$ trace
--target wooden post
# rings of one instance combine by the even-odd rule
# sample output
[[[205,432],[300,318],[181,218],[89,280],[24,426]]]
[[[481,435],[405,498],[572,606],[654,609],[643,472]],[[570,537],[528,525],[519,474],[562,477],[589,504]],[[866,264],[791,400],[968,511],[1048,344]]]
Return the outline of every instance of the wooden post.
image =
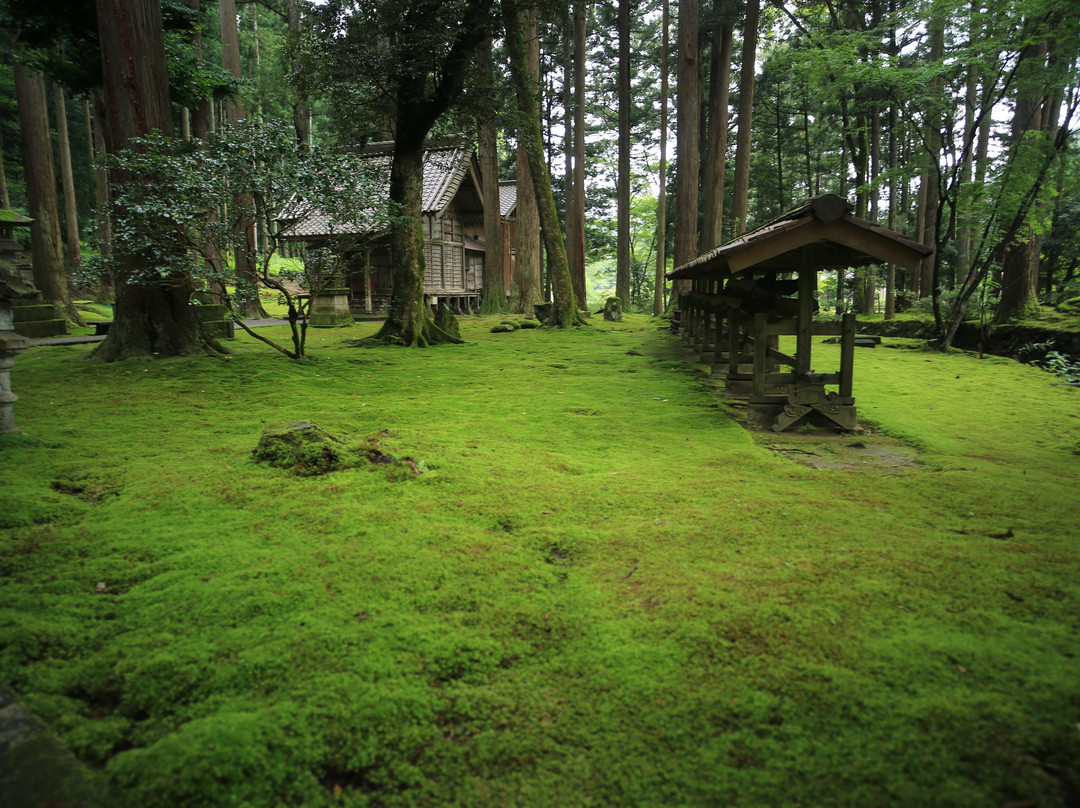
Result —
[[[844,398],[850,398],[852,394],[854,347],[856,324],[856,314],[847,312],[842,319],[841,352],[841,360],[839,390],[839,397]]]
[[[811,244],[802,248],[800,254],[800,267],[798,279],[798,309],[796,353],[797,365],[795,369],[796,378],[811,371],[812,325],[814,294],[816,290],[817,271],[813,263],[813,248]]]
[[[371,264],[371,256],[370,247],[365,250],[365,261],[364,276],[363,280],[365,292],[365,309],[367,314],[371,314],[373,310],[371,285],[372,287]]]
[[[741,318],[738,313],[732,310],[728,317],[728,374],[731,378],[739,372],[739,362],[742,349],[739,338],[741,323]]]
[[[768,346],[767,325],[767,314],[763,313],[754,314],[753,323],[754,358],[753,365],[752,392],[753,396],[763,396],[765,392],[765,377],[767,365]]]

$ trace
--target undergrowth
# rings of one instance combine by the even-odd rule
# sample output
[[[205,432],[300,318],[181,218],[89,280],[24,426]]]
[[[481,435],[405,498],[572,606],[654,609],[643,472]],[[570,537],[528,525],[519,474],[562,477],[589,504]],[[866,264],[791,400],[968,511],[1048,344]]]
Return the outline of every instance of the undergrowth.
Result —
[[[420,350],[348,347],[337,333],[313,332],[310,363],[292,363],[239,336],[231,356],[90,365],[85,346],[35,348],[20,357],[12,375],[22,436],[0,436],[0,677],[79,757],[108,777],[120,806],[690,805],[1075,805],[1080,791],[1076,486],[1080,479],[1080,391],[1048,384],[1053,376],[1009,360],[909,350],[860,349],[856,359],[856,405],[874,429],[919,447],[921,463],[900,474],[810,468],[769,450],[735,422],[688,353],[650,317],[628,315],[587,329],[489,332],[501,317],[460,319],[465,344]],[[366,465],[308,477],[253,461],[252,454],[267,424],[313,421],[335,436],[378,436],[382,453],[424,461],[423,474],[394,475]],[[835,369],[839,348],[814,344],[817,370]],[[350,328],[349,339],[375,332],[377,323]]]

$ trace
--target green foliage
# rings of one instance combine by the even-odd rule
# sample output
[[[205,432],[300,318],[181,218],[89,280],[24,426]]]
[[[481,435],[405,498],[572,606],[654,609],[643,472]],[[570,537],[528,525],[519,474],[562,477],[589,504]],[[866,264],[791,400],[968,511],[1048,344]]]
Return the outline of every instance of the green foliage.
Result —
[[[872,450],[882,432],[912,448],[917,464],[833,469],[805,467],[774,447],[826,453],[811,435],[760,436],[742,429],[710,383],[652,318],[631,315],[570,332],[541,328],[522,340],[486,333],[499,318],[461,318],[465,346],[419,352],[352,348],[322,331],[311,338],[319,363],[289,362],[241,334],[232,356],[104,365],[81,362],[86,346],[31,348],[12,373],[22,436],[0,436],[0,677],[83,758],[103,770],[117,791],[115,806],[548,805],[991,805],[1034,800],[1049,808],[1068,806],[1078,778],[1075,493],[1080,477],[1075,389],[1051,386],[1044,371],[1003,359],[880,348],[856,357],[855,395]],[[403,482],[359,468],[303,477],[252,462],[251,452],[266,424],[305,417],[336,435],[374,435],[387,455],[426,458],[434,469]],[[52,485],[92,479],[105,496],[87,500]],[[840,347],[814,343],[819,368],[836,368]]]
[[[249,280],[236,276],[232,265],[222,260],[225,254],[251,251],[243,222],[257,222],[269,236],[267,249],[249,254],[259,283],[276,291],[284,301],[291,326],[292,350],[270,343],[294,359],[305,356],[306,328],[302,322],[311,300],[298,297],[288,281],[298,281],[313,295],[339,281],[346,256],[359,237],[390,222],[385,171],[368,161],[323,150],[306,153],[297,146],[292,128],[280,123],[248,121],[214,134],[205,145],[157,136],[137,141],[134,149],[110,156],[110,166],[143,179],[117,186],[112,209],[112,232],[117,254],[146,256],[146,277],[132,279],[151,281],[177,274],[189,274],[213,288],[228,287],[234,290],[222,299],[232,312],[236,295],[252,296],[258,293]],[[317,215],[326,221],[330,237],[305,254],[299,267],[275,260],[287,232],[278,222],[288,225]],[[109,259],[102,257],[90,264],[91,271],[109,272]],[[221,212],[227,202],[228,216]]]

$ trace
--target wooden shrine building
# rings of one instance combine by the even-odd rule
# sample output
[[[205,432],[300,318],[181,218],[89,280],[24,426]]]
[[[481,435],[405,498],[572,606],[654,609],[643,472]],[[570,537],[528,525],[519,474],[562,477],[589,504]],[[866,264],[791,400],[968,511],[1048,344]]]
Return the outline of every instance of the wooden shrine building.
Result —
[[[456,311],[467,312],[476,306],[482,293],[484,260],[487,249],[500,249],[508,256],[513,204],[504,218],[497,234],[484,234],[483,200],[480,169],[472,145],[462,138],[426,144],[423,160],[422,222],[425,264],[424,291],[430,302],[443,300]],[[386,311],[392,291],[392,260],[388,234],[383,230],[357,232],[333,227],[330,216],[314,211],[299,219],[282,218],[282,238],[315,246],[331,242],[337,236],[364,236],[363,244],[349,255],[347,277],[343,280],[349,291],[349,305],[354,315]],[[365,147],[361,153],[362,158],[375,164],[385,175],[388,194],[393,142],[379,142]],[[502,195],[516,197],[516,185],[511,185]]]
[[[819,270],[853,268],[886,261],[915,271],[932,249],[870,222],[851,216],[852,206],[839,196],[827,194],[812,198],[768,224],[673,270],[667,278],[691,281],[691,291],[680,298],[681,329],[684,339],[702,353],[702,361],[713,362],[713,376],[724,377],[727,395],[748,398],[751,418],[779,432],[806,418],[845,429],[855,428],[856,412],[852,386],[856,322],[854,314],[846,314],[842,321],[840,368],[836,372],[818,373],[812,362],[813,325]],[[796,351],[790,355],[779,351],[779,336],[794,335]]]

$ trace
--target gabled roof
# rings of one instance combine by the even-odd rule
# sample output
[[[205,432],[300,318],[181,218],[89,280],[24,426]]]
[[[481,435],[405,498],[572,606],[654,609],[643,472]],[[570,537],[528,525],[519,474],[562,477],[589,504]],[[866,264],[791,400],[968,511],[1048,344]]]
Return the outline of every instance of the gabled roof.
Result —
[[[720,273],[737,274],[748,270],[792,272],[801,269],[801,248],[812,245],[813,266],[817,269],[856,267],[874,263],[890,262],[913,270],[933,249],[873,223],[851,215],[852,206],[839,196],[825,194],[810,199],[767,224],[687,263],[666,274],[669,279],[689,279],[707,277]]]
[[[437,215],[444,213],[470,173],[474,161],[472,146],[460,138],[450,141],[431,143],[426,147],[423,158],[423,185],[422,212]],[[281,233],[287,238],[310,238],[337,235],[364,235],[374,231],[369,224],[332,222],[328,214],[316,210],[305,213],[298,221],[286,224]],[[384,194],[388,195],[393,141],[371,143],[360,151],[361,159],[377,168],[384,176]],[[279,220],[287,223],[291,218],[286,211]],[[470,196],[478,195],[478,189],[470,188]]]
[[[517,203],[517,183],[515,179],[508,181],[501,181],[499,184],[500,208],[500,216],[507,217],[514,213]]]

